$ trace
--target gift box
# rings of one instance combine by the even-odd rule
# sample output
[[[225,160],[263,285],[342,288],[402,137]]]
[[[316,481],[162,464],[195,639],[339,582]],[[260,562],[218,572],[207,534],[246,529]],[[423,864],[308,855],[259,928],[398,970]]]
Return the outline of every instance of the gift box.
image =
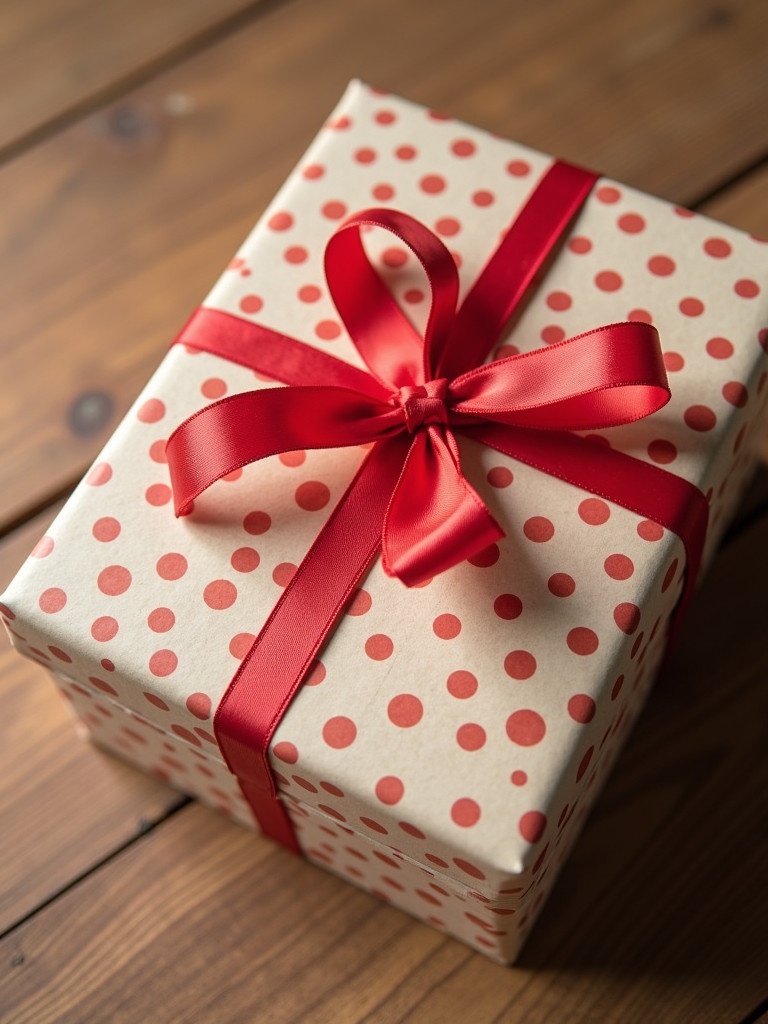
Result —
[[[256,815],[267,832],[322,866],[503,962],[513,961],[643,701],[699,565],[706,565],[753,469],[755,442],[766,422],[766,246],[737,231],[355,82],[2,599],[0,612],[18,651],[46,666],[94,742],[254,828]],[[454,266],[461,300],[474,319],[451,318]],[[433,362],[422,370],[421,336]]]

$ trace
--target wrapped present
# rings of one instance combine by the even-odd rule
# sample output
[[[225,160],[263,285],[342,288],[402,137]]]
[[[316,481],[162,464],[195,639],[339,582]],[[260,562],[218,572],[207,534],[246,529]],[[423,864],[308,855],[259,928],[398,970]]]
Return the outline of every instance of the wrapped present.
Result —
[[[17,649],[48,667],[94,741],[340,875],[505,963],[514,959],[643,700],[699,570],[708,560],[753,468],[755,441],[766,418],[766,246],[740,232],[355,82],[9,589],[0,610]]]

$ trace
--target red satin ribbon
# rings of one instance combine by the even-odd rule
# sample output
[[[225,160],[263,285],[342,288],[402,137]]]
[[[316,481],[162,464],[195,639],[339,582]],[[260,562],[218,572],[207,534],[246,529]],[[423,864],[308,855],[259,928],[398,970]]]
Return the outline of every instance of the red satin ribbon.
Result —
[[[290,450],[375,443],[244,659],[218,709],[214,723],[217,740],[265,832],[299,853],[293,829],[275,790],[267,752],[277,725],[348,600],[381,545],[385,570],[412,586],[476,554],[504,534],[461,472],[456,431],[658,522],[682,536],[688,557],[685,600],[693,586],[706,531],[707,503],[697,488],[673,474],[569,432],[631,422],[660,408],[669,398],[657,332],[645,323],[613,324],[529,353],[483,364],[534,278],[589,193],[596,176],[560,162],[550,168],[457,311],[458,279],[455,262],[438,238],[416,220],[393,210],[370,210],[348,219],[327,243],[326,276],[337,309],[370,374],[279,333],[213,310],[199,309],[177,340],[249,366],[291,385],[230,396],[189,417],[169,438],[167,452],[178,515],[190,512],[194,498],[221,476],[260,458]],[[371,224],[395,233],[423,263],[433,300],[423,338],[418,334],[366,258],[359,229]]]

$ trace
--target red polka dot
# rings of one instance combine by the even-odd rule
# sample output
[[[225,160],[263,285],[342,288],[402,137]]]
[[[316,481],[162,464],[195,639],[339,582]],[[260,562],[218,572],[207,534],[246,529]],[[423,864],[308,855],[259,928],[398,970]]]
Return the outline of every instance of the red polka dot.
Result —
[[[449,675],[446,682],[447,690],[454,698],[461,699],[467,699],[475,694],[478,688],[478,682],[475,676],[471,672],[464,670],[456,670]]]
[[[699,432],[705,432],[713,429],[716,424],[716,418],[715,414],[709,407],[702,405],[694,405],[687,408],[684,413],[684,420],[687,426],[692,429]]]
[[[494,194],[488,190],[481,189],[472,194],[472,202],[479,207],[487,207],[493,204],[495,200]]]
[[[375,199],[386,202],[392,199],[395,193],[395,189],[391,185],[384,183],[375,186],[372,190],[372,194]]]
[[[255,570],[260,563],[260,558],[258,552],[254,549],[250,547],[242,547],[235,550],[231,556],[230,562],[234,570],[243,573],[247,573]]]
[[[592,242],[588,238],[581,236],[576,236],[569,240],[568,245],[569,250],[577,254],[585,254],[592,250]]]
[[[522,786],[526,784],[528,780],[528,776],[526,772],[522,770],[514,770],[510,776],[510,780],[514,786]]]
[[[232,656],[239,660],[245,658],[252,645],[256,638],[254,634],[242,632],[233,636],[229,644],[229,651]]]
[[[173,673],[176,669],[178,665],[178,660],[177,656],[172,650],[166,649],[157,650],[150,658],[149,663],[150,672],[157,677],[164,677]]]
[[[720,337],[715,337],[708,340],[706,344],[706,352],[713,358],[722,360],[730,358],[733,354],[734,350],[734,346],[728,339]]]
[[[456,738],[457,745],[467,751],[474,751],[483,747],[486,742],[486,733],[484,728],[476,723],[465,723],[457,729]]]
[[[555,597],[567,597],[572,595],[575,590],[575,582],[569,574],[563,573],[556,573],[551,575],[548,581],[548,589]]]
[[[641,215],[634,213],[628,213],[619,217],[618,222],[619,227],[624,233],[635,234],[642,232],[645,228],[646,224],[645,220]]]
[[[260,535],[266,533],[271,526],[271,518],[266,512],[260,511],[252,511],[246,515],[243,521],[243,527],[246,532],[252,535]]]
[[[529,678],[535,673],[537,665],[536,659],[530,652],[523,650],[515,650],[507,654],[504,660],[504,668],[506,673],[512,678],[518,680],[524,680]]]
[[[156,564],[156,572],[162,578],[168,580],[176,580],[182,577],[186,573],[188,566],[187,559],[182,554],[176,553],[167,553],[159,558]]]
[[[45,589],[41,594],[38,601],[40,609],[47,614],[54,614],[62,610],[67,602],[67,594],[63,589],[56,587]]]
[[[172,724],[171,729],[176,735],[197,747],[201,746],[199,738],[187,728],[179,724]]]
[[[309,258],[309,251],[303,246],[290,246],[284,250],[283,257],[287,263],[294,265],[302,264]]]
[[[675,460],[677,456],[677,450],[674,444],[664,439],[658,439],[649,443],[647,451],[652,461],[658,464],[668,464]]]
[[[405,789],[403,782],[397,777],[393,776],[385,776],[378,780],[375,787],[376,796],[379,801],[387,805],[395,805],[402,799]]]
[[[346,204],[338,200],[332,200],[323,204],[321,211],[324,216],[329,219],[336,220],[343,218],[347,212],[347,208]]]
[[[373,163],[376,159],[377,155],[375,150],[370,147],[362,147],[354,152],[354,159],[359,163],[367,165]]]
[[[506,593],[498,596],[494,602],[494,611],[497,616],[505,620],[514,620],[521,614],[523,607],[522,603],[519,597],[513,594]]]
[[[465,828],[474,826],[480,820],[481,814],[481,809],[479,805],[475,800],[468,798],[460,798],[454,802],[451,808],[451,817],[454,823],[459,826]]]
[[[401,145],[395,149],[395,156],[401,160],[411,160],[415,158],[417,154],[416,148],[411,145]]]
[[[568,632],[566,640],[567,645],[572,652],[578,655],[585,656],[593,654],[597,649],[599,645],[599,640],[597,635],[592,629],[585,627],[574,627]]]
[[[106,595],[111,596],[117,596],[123,594],[130,587],[132,579],[131,574],[127,568],[119,565],[110,565],[99,573],[97,580],[97,584],[100,591]]]
[[[582,501],[578,507],[578,513],[581,519],[589,525],[602,525],[610,518],[610,508],[606,502],[597,498],[589,498]]]
[[[460,232],[461,228],[460,222],[455,217],[444,217],[438,219],[435,224],[435,230],[437,234],[448,237],[454,236]]]
[[[389,110],[379,110],[374,116],[375,121],[382,126],[387,126],[395,122],[396,118],[395,113]]]
[[[253,294],[249,294],[242,297],[239,303],[239,307],[242,312],[249,314],[254,314],[259,312],[263,307],[263,300],[257,295]]]
[[[101,666],[107,671],[114,671],[115,667],[114,663],[109,659],[103,658],[100,662]]]
[[[411,303],[418,303],[422,301],[424,297],[424,293],[419,289],[412,288],[405,291],[403,296],[405,301]]]
[[[704,305],[702,301],[694,297],[684,297],[679,304],[679,309],[683,315],[691,317],[696,317],[702,314],[704,310]]]
[[[650,258],[647,264],[649,270],[653,275],[665,277],[674,273],[676,269],[675,261],[666,255],[657,255]]]
[[[561,291],[553,291],[548,294],[546,298],[546,303],[549,308],[556,311],[563,311],[569,309],[572,304],[572,298],[568,293]]]
[[[102,542],[109,542],[117,538],[121,531],[121,525],[119,521],[112,517],[102,517],[93,524],[92,531],[94,538]]]
[[[498,489],[504,488],[510,485],[513,481],[513,472],[504,466],[499,466],[490,468],[487,474],[487,479],[490,485]]]
[[[48,650],[57,658],[62,661],[66,663],[71,663],[72,659],[67,653],[60,648],[56,646],[49,645]]]
[[[432,625],[433,631],[437,637],[445,640],[454,639],[460,632],[463,625],[457,616],[450,613],[443,613],[435,618]]]
[[[309,180],[316,180],[322,177],[325,173],[325,166],[318,164],[313,164],[305,167],[302,173],[305,178]]]
[[[607,204],[613,204],[619,201],[621,197],[621,194],[618,188],[611,186],[605,185],[599,187],[595,193],[596,198],[601,202]]]
[[[581,724],[586,724],[592,720],[596,712],[596,708],[595,701],[589,695],[580,693],[572,696],[568,701],[567,707],[568,713],[573,720]]]
[[[533,746],[541,742],[546,732],[546,725],[542,716],[534,710],[528,709],[521,709],[510,715],[506,722],[506,731],[510,740],[520,746]]]
[[[446,185],[445,179],[441,175],[435,174],[428,174],[421,178],[419,184],[420,188],[427,194],[437,194],[441,192],[445,189]]]
[[[637,533],[643,539],[650,542],[654,542],[659,540],[663,537],[664,529],[661,525],[651,520],[643,520],[637,526]]]
[[[516,345],[508,344],[502,344],[495,350],[494,357],[496,360],[510,357],[519,354],[519,350]]]
[[[521,159],[517,159],[509,162],[506,166],[507,173],[515,177],[525,177],[532,171],[529,163]]]
[[[96,688],[101,691],[113,696],[118,696],[118,692],[112,685],[97,677],[93,676],[89,676],[89,682]]]
[[[749,279],[739,279],[734,285],[734,290],[739,297],[752,299],[760,293],[760,287],[756,281]]]
[[[137,417],[140,422],[147,423],[155,423],[162,419],[165,414],[166,410],[165,404],[160,399],[152,398],[145,401],[139,408],[137,412]]]
[[[665,593],[673,581],[678,568],[679,563],[677,558],[674,558],[670,564],[665,574],[661,587],[661,591]]]
[[[619,290],[623,284],[623,279],[618,273],[612,270],[606,270],[598,273],[595,277],[595,283],[598,289],[608,292],[613,292]]]
[[[320,685],[326,677],[326,671],[325,667],[321,661],[316,660],[312,665],[304,681],[304,686],[311,686]]]
[[[547,325],[541,330],[540,335],[543,341],[549,345],[557,344],[565,338],[565,330],[557,325]]]
[[[210,696],[201,692],[194,692],[188,696],[185,702],[187,710],[196,718],[202,720],[208,720],[210,717],[212,704]]]
[[[294,576],[298,566],[288,562],[283,562],[275,566],[272,573],[272,579],[279,587],[286,587]]]
[[[357,727],[351,719],[345,716],[335,716],[326,721],[322,729],[322,735],[326,744],[335,749],[342,749],[348,747],[355,741],[357,734]]]
[[[590,746],[586,751],[581,760],[576,773],[576,781],[579,782],[586,772],[594,753],[594,747]]]
[[[312,303],[318,301],[322,295],[321,288],[311,284],[302,286],[297,293],[300,300],[305,303]]]
[[[372,599],[370,595],[366,590],[359,588],[355,592],[351,600],[346,609],[347,615],[357,616],[365,614],[369,611],[372,605]]]
[[[119,627],[117,620],[110,616],[103,616],[96,619],[91,626],[91,635],[96,641],[105,642],[114,638],[118,631]]]
[[[663,360],[665,368],[668,372],[680,372],[684,367],[684,359],[679,353],[673,352],[665,352],[663,355]]]
[[[287,764],[294,764],[298,761],[299,753],[297,747],[293,743],[286,741],[280,741],[272,748],[271,753],[279,760]]]
[[[744,407],[748,401],[748,392],[745,386],[741,382],[735,381],[730,381],[723,385],[722,392],[723,396],[728,403],[738,408]]]
[[[653,324],[653,316],[648,310],[641,308],[635,308],[630,310],[628,314],[627,319],[631,321],[638,321],[649,324]]]
[[[523,526],[523,531],[526,537],[530,540],[537,543],[541,543],[549,541],[554,534],[555,530],[553,523],[547,518],[542,516],[535,516],[527,519]]]
[[[307,481],[298,486],[295,492],[295,499],[299,507],[307,511],[317,511],[325,507],[328,503],[330,499],[330,492],[327,486],[323,483],[319,481]]]
[[[423,715],[423,706],[421,700],[412,694],[402,693],[391,699],[387,708],[388,718],[393,724],[401,728],[407,728],[415,726],[421,719]]]
[[[335,340],[341,333],[341,327],[335,320],[322,320],[316,324],[314,329],[316,336],[322,340]]]
[[[518,826],[520,833],[525,840],[530,843],[537,843],[541,838],[545,830],[547,822],[546,816],[541,811],[528,811],[519,818]]]
[[[275,231],[282,231],[290,229],[293,225],[294,219],[290,213],[285,211],[275,212],[268,220],[267,223],[270,228]]]
[[[91,469],[86,478],[86,483],[91,486],[101,486],[107,483],[112,477],[113,473],[112,468],[108,463],[103,462],[97,464]]]
[[[630,578],[634,572],[634,565],[631,559],[626,555],[619,553],[615,553],[608,556],[605,560],[604,565],[604,569],[607,575],[616,580],[624,580]]]
[[[201,391],[204,396],[210,399],[218,399],[227,393],[227,385],[225,381],[220,378],[213,377],[205,380],[201,386]]]
[[[732,251],[731,245],[724,239],[716,237],[706,239],[703,246],[705,252],[709,255],[715,258],[724,258],[730,255]]]
[[[614,609],[613,615],[615,623],[621,631],[628,635],[632,635],[636,630],[639,624],[641,615],[640,610],[634,603],[625,602],[617,605]]]
[[[160,697],[150,692],[143,691],[143,695],[146,700],[154,706],[164,711],[169,711],[170,709],[169,705]]]
[[[394,645],[390,637],[384,634],[374,634],[367,638],[365,644],[365,651],[367,656],[373,660],[380,661],[388,659],[392,654],[394,649]]]
[[[615,700],[618,696],[622,688],[624,681],[624,674],[618,676],[616,680],[612,689],[611,696],[611,700]]]
[[[451,143],[451,150],[454,155],[464,158],[474,155],[476,151],[476,147],[475,143],[467,139],[457,139]]]
[[[153,632],[160,633],[168,632],[175,624],[175,614],[170,608],[164,607],[159,607],[154,609],[148,614],[147,621],[149,627]]]
[[[55,547],[55,543],[52,537],[45,535],[37,542],[29,557],[34,557],[40,559],[47,557],[51,554]],[[119,534],[119,522],[117,525]],[[117,523],[114,519],[112,522]]]
[[[145,491],[145,498],[148,504],[157,507],[167,504],[171,500],[172,494],[171,489],[168,485],[162,484],[153,484]]]
[[[165,439],[158,439],[152,443],[149,449],[149,454],[152,461],[161,464],[167,463],[166,444]]]
[[[391,247],[384,250],[381,255],[381,262],[386,266],[393,269],[401,267],[407,262],[408,256],[407,252],[403,249],[396,247]]]
[[[203,598],[206,605],[212,609],[217,610],[223,610],[232,606],[237,598],[237,589],[234,584],[227,580],[223,579],[216,579],[205,586],[203,593]]]

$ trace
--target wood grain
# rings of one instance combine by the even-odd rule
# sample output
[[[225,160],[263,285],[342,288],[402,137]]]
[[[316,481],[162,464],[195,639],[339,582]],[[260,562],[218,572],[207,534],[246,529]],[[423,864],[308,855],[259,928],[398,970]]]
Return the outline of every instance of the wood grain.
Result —
[[[35,137],[63,116],[70,117],[105,94],[109,95],[123,79],[146,75],[173,56],[203,42],[213,32],[232,22],[232,16],[254,10],[257,4],[243,0],[55,0],[31,3],[21,0],[5,0],[0,7],[0,151],[18,147],[23,141]]]
[[[1,637],[0,644],[0,833],[4,855],[0,859],[0,933],[4,932],[157,821],[178,805],[181,798],[156,780],[141,775],[96,750],[76,736],[72,718],[44,669],[19,657]],[[0,544],[0,591],[4,587],[54,515],[55,507]]]
[[[764,996],[763,952],[768,940],[768,894],[762,882],[768,839],[758,826],[768,779],[762,744],[765,677],[768,671],[761,596],[768,571],[768,525],[766,519],[719,555],[690,617],[683,637],[565,869],[517,967],[505,969],[192,804],[15,930],[2,944],[0,983],[9,1020],[39,1024],[91,1021],[193,1020],[198,1024],[250,1021],[443,1024],[447,1021],[604,1022],[608,1024],[711,1024],[742,1019]]]
[[[618,7],[603,0],[501,5],[495,0],[409,3],[405,0],[337,0],[321,5],[299,0],[277,9],[38,146],[0,169],[0,194],[8,197],[0,246],[0,301],[5,315],[0,350],[0,379],[14,381],[0,414],[0,484],[4,497],[0,530],[77,478],[102,445],[191,309],[197,304],[323,120],[349,77],[357,74],[452,113],[675,199],[690,202],[751,163],[765,145],[768,84],[761,61],[768,38],[768,8],[759,0],[722,3],[714,13],[694,0],[633,0]]]

